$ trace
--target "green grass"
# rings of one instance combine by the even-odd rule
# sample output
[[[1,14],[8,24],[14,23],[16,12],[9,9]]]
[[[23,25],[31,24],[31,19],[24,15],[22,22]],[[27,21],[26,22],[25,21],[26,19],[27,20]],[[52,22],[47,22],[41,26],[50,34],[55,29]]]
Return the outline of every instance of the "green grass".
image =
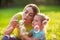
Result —
[[[60,6],[38,6],[40,10],[42,13],[47,15],[50,19],[50,20],[46,29],[47,30],[46,35],[46,39],[49,40],[53,40],[51,39],[56,38],[58,40],[60,40]],[[8,27],[6,26],[10,23],[9,22],[13,15],[21,11],[23,11],[23,7],[21,8],[17,7],[19,8],[1,8],[0,11],[0,40],[2,40],[3,34],[4,36],[4,30]],[[54,36],[53,37],[53,35],[54,35]],[[55,37],[55,36],[56,36],[57,37]]]
[[[21,12],[23,8],[1,8],[0,11],[0,40],[2,40],[3,34],[4,36],[4,31],[7,27],[7,25],[8,25],[10,20],[14,14],[18,13],[20,10]]]

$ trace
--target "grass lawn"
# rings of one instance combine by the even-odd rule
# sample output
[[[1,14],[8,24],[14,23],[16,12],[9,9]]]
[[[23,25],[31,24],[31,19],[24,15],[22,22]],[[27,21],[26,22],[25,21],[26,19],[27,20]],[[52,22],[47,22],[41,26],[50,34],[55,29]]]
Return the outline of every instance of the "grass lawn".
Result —
[[[47,15],[50,19],[50,20],[48,24],[46,30],[47,30],[46,35],[46,39],[49,40],[55,39],[60,40],[60,6],[38,6],[40,10],[42,13]],[[2,40],[3,34],[4,36],[4,30],[8,27],[6,26],[10,23],[9,22],[13,15],[21,11],[23,11],[23,7],[18,8],[20,7],[16,8],[1,8],[0,11],[0,40]]]

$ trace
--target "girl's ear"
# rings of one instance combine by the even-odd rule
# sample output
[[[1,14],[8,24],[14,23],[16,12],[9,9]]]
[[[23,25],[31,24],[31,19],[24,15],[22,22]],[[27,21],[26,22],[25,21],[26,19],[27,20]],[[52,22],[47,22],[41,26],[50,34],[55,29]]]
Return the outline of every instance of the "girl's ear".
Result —
[[[41,22],[43,23],[41,24],[46,25],[48,21],[46,20],[45,20]]]
[[[48,23],[49,19],[49,17],[45,16],[45,20],[43,20],[42,24],[46,25]]]

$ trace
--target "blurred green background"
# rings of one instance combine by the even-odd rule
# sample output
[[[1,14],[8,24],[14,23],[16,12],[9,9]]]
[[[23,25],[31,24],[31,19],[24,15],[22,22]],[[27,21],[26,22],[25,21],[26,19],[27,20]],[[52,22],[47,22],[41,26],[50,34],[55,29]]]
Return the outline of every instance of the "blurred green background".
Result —
[[[19,12],[23,11],[23,10],[25,6],[26,5],[32,3],[36,4],[39,8],[41,12],[42,13],[47,15],[50,19],[50,20],[47,26],[46,31],[47,29],[46,35],[46,39],[49,40],[60,40],[60,0],[0,0],[0,40],[2,40],[3,34],[4,36],[4,31],[6,30],[8,23],[9,25],[10,20],[12,17],[14,15]]]

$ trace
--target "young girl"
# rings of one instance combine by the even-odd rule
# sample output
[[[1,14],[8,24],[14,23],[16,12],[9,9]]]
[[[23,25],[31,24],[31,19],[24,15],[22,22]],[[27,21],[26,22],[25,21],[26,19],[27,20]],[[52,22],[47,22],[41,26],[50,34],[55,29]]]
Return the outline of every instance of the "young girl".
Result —
[[[43,29],[44,29],[44,27],[46,24],[48,20],[49,19],[45,17],[47,16],[41,15],[36,15],[32,23],[32,25],[34,29],[32,29],[30,33],[32,34],[34,39],[42,40],[46,40],[45,35],[45,33]]]
[[[46,40],[45,33],[43,29],[44,29],[44,27],[49,20],[46,16],[40,14],[39,16],[39,14],[35,16],[33,21],[32,24],[33,29],[30,31],[29,36],[24,35],[22,36],[24,39],[25,40]]]

